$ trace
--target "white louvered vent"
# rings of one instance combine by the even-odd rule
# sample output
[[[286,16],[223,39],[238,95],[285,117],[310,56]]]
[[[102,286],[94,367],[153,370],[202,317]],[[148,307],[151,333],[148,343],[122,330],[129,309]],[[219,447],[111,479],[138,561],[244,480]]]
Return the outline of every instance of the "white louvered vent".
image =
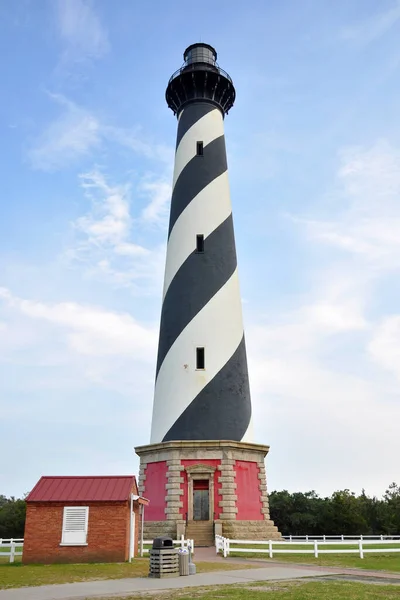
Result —
[[[64,507],[63,520],[62,539],[61,543],[74,545],[85,544],[87,543],[88,520],[89,507],[80,507]]]

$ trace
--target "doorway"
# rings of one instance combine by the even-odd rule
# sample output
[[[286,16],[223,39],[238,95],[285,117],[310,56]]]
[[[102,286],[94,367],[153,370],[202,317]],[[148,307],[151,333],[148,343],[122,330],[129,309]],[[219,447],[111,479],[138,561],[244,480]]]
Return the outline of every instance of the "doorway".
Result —
[[[198,521],[209,521],[210,515],[210,501],[209,480],[193,480],[193,520]]]
[[[214,517],[214,483],[216,467],[212,465],[197,463],[188,465],[185,469],[187,476],[187,491],[188,495],[187,510],[187,521],[199,523],[203,523],[207,521],[211,523]]]

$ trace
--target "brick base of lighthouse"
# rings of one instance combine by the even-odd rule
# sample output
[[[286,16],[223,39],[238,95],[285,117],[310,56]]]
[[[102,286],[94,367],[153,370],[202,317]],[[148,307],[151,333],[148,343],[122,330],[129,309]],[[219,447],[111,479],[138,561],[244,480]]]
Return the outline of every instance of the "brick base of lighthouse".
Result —
[[[241,442],[225,441],[172,441],[138,447],[134,449],[140,458],[139,493],[150,500],[150,505],[146,508],[144,518],[144,538],[149,539],[162,535],[195,537],[190,532],[200,531],[200,545],[215,534],[221,534],[232,539],[281,539],[281,534],[270,519],[265,466],[265,457],[269,450],[268,446]]]

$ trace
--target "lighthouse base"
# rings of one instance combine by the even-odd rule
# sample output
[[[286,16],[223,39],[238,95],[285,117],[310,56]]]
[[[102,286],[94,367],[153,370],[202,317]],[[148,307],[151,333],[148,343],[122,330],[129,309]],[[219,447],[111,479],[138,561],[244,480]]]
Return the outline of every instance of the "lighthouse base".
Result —
[[[135,451],[140,458],[139,493],[151,501],[144,514],[144,539],[150,539],[162,535],[168,535],[174,538],[183,536],[195,539],[195,545],[213,545],[215,535],[219,534],[234,539],[282,539],[278,529],[270,519],[266,480],[265,459],[270,447],[251,443],[228,441],[185,441],[166,442],[137,447]]]

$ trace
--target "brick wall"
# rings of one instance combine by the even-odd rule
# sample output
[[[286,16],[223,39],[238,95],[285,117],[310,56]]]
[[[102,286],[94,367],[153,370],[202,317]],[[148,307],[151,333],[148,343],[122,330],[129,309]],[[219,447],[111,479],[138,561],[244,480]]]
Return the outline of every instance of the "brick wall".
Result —
[[[86,502],[52,503],[28,503],[27,508],[23,554],[23,563],[84,562],[122,562],[128,559],[129,551],[129,502],[100,502],[94,503]],[[60,546],[62,532],[63,508],[67,506],[89,506],[88,535],[88,546]],[[135,502],[134,506],[135,516],[135,555],[137,552],[137,543],[139,531],[139,521],[138,506]]]

